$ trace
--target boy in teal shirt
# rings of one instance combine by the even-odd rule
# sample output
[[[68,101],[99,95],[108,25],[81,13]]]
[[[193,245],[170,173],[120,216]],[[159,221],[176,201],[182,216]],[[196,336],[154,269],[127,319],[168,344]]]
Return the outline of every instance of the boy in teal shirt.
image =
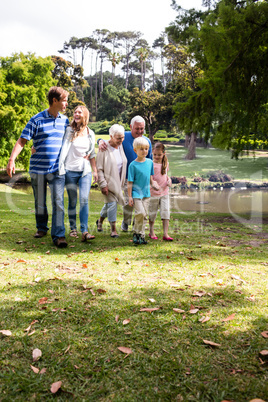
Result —
[[[146,158],[149,150],[149,145],[147,140],[143,137],[139,137],[134,140],[133,145],[134,150],[138,157],[134,161],[130,163],[128,170],[128,189],[129,205],[135,207],[135,221],[133,231],[134,231],[133,238],[133,243],[137,245],[140,244],[147,244],[145,237],[145,225],[148,211],[150,194],[150,184],[154,189],[158,190],[159,188],[158,184],[153,179],[154,172],[153,163],[151,159]]]

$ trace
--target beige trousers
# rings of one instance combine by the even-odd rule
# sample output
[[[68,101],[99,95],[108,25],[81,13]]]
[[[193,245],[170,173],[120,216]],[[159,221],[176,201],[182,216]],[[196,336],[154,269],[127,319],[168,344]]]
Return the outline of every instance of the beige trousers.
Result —
[[[146,224],[148,211],[150,198],[148,198],[138,199],[134,198],[135,218],[134,227],[133,229],[134,233],[141,234],[139,235],[145,236],[145,226]]]

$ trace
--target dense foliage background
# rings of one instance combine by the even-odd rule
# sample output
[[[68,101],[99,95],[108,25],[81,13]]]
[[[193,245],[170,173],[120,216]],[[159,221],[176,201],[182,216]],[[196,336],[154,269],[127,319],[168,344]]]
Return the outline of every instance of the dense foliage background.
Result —
[[[267,147],[267,105],[268,83],[267,76],[268,54],[267,50],[268,36],[268,1],[248,1],[222,0],[213,4],[209,1],[204,1],[204,10],[184,10],[173,1],[172,7],[177,11],[177,18],[156,39],[151,48],[140,32],[111,32],[106,29],[95,30],[90,36],[83,38],[72,37],[64,43],[61,51],[62,57],[54,55],[44,58],[31,54],[15,54],[11,57],[0,57],[0,154],[2,168],[6,165],[11,149],[29,118],[47,106],[46,94],[51,85],[59,85],[71,91],[67,113],[70,118],[76,104],[86,104],[91,112],[91,122],[99,122],[98,130],[107,133],[111,122],[121,122],[127,128],[132,115],[140,114],[145,118],[149,137],[153,140],[158,131],[176,140],[184,138],[189,146],[188,159],[194,158],[197,136],[219,148],[231,149],[236,158],[243,149],[262,149]],[[26,168],[28,164],[29,154],[27,146],[21,154],[18,161]],[[85,77],[83,66],[86,58],[90,61],[91,73]],[[154,63],[157,58],[161,59],[162,74],[155,73]],[[103,71],[107,61],[110,65],[110,71]]]

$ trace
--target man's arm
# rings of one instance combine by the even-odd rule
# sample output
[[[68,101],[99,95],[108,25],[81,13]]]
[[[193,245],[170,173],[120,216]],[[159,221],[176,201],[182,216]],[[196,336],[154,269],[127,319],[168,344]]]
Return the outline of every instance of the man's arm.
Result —
[[[12,174],[15,174],[15,160],[20,153],[27,142],[27,140],[23,138],[20,137],[17,141],[11,153],[8,164],[6,169],[9,176],[12,177]]]

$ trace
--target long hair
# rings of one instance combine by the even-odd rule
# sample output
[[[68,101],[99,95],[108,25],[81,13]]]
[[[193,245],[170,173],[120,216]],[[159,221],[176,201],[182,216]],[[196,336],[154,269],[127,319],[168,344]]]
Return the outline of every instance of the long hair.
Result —
[[[79,127],[73,118],[72,123],[71,121],[70,125],[72,129],[71,141],[73,141],[78,137],[80,133],[82,133],[87,126],[89,121],[89,111],[87,108],[87,107],[79,105],[74,109],[74,113],[78,108],[82,109],[83,113],[82,119],[82,123]]]
[[[162,151],[163,155],[161,163],[161,173],[162,175],[166,174],[167,164],[168,166],[168,161],[167,157],[165,153],[165,146],[160,142],[154,143],[153,150],[158,150]]]

